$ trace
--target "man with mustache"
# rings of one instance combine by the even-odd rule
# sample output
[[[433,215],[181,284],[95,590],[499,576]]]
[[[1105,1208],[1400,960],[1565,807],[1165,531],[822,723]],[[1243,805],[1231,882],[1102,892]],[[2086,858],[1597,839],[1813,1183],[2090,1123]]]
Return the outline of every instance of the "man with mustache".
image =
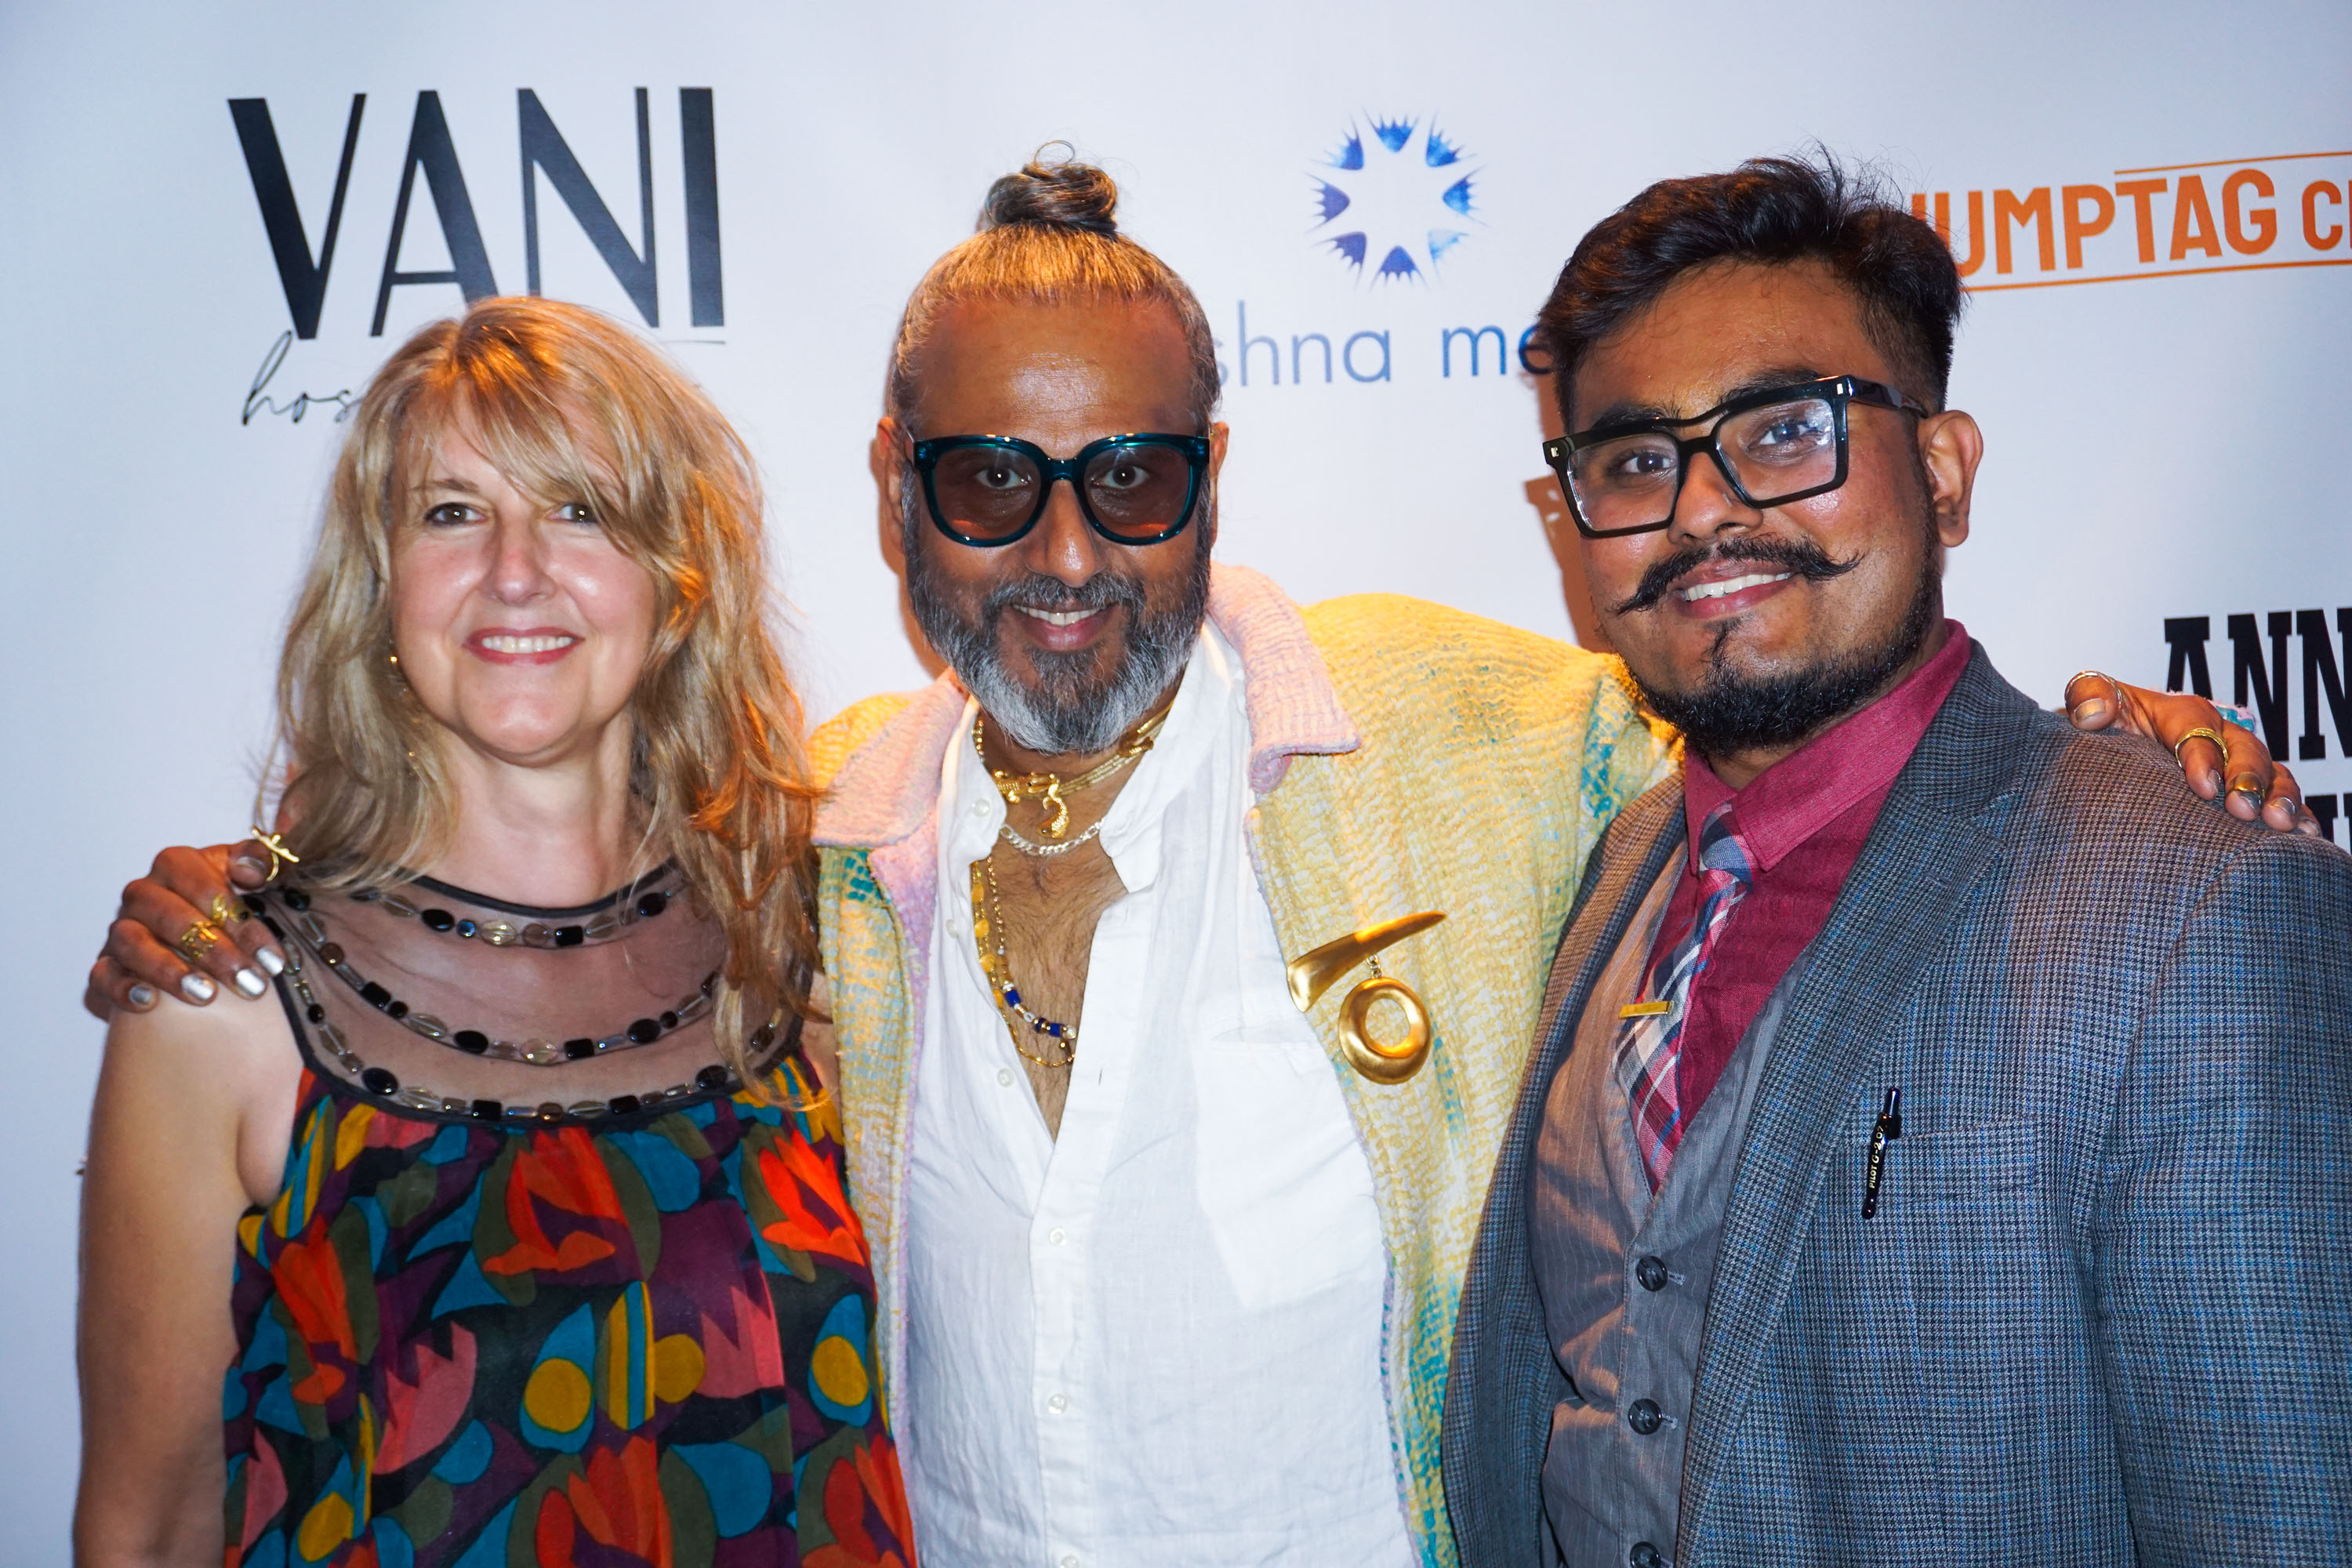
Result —
[[[1354,598],[1301,610],[1253,572],[1212,563],[1223,427],[1213,345],[1194,295],[1162,262],[1116,232],[1111,182],[1094,168],[1034,164],[992,191],[979,234],[936,264],[906,307],[871,458],[915,616],[951,670],[924,692],[862,703],[814,738],[831,786],[819,818],[824,951],[854,1185],[878,1273],[881,1352],[921,1549],[944,1563],[1444,1563],[1453,1555],[1438,1476],[1437,1422],[1460,1274],[1541,996],[1541,969],[1601,826],[1669,767],[1670,735],[1636,708],[1615,661],[1411,599]],[[1447,918],[1386,948],[1345,947],[1304,1012],[1285,963],[1401,916]],[[1382,1008],[1351,1031],[1350,999],[1400,998],[1402,985],[1434,1023],[1420,1047]],[[152,886],[132,905],[167,931],[185,925]],[[2193,698],[2168,710],[2177,730],[2214,721]]]
[[[1931,228],[1826,163],[1759,160],[1729,174],[1654,185],[1584,238],[1539,318],[1568,436],[1552,442],[1597,606],[1646,703],[1683,730],[1682,766],[1612,823],[1566,931],[1464,1289],[1444,1426],[1445,1487],[1464,1563],[1600,1568],[1830,1563],[2340,1563],[2352,1559],[2352,1170],[2334,1145],[2352,1109],[2352,857],[2210,813],[2184,817],[2179,776],[2150,749],[2073,731],[2010,687],[1941,607],[1942,554],[1965,541],[1982,433],[1944,401],[1961,287],[1948,250]]]

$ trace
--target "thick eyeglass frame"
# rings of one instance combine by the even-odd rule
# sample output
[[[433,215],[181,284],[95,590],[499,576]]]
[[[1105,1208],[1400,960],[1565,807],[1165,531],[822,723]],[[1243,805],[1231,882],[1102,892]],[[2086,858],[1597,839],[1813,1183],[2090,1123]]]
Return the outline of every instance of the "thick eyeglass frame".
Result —
[[[1621,537],[1669,528],[1696,455],[1708,455],[1740,503],[1759,510],[1811,498],[1841,488],[1848,477],[1848,405],[1854,400],[1925,418],[1934,412],[1893,386],[1858,376],[1844,375],[1745,393],[1686,419],[1614,421],[1543,442],[1546,461],[1559,478],[1562,493],[1580,533],[1590,539]],[[1835,474],[1826,482],[1784,494],[1762,498],[1749,494],[1719,446],[1720,426],[1738,415],[1769,404],[1820,399],[1832,406],[1836,443]],[[1585,519],[1569,468],[1576,452],[1609,441],[1650,433],[1666,435],[1678,454],[1675,484],[1664,517],[1654,522],[1622,528],[1595,529]],[[1709,426],[1703,435],[1685,438],[1673,436],[1674,429],[1704,423]]]
[[[1196,510],[1212,448],[1208,437],[1141,432],[1111,436],[1090,442],[1067,459],[1055,459],[1034,443],[1018,438],[984,435],[946,437],[913,441],[911,451],[931,521],[942,534],[960,544],[992,549],[1015,543],[1031,532],[1047,507],[1055,483],[1068,480],[1086,521],[1097,535],[1115,544],[1144,546],[1164,542],[1182,531]],[[1017,529],[998,537],[966,534],[950,523],[936,495],[935,476],[938,461],[950,451],[987,447],[1018,454],[1032,462],[1043,479],[1034,510]],[[1083,479],[1087,465],[1106,451],[1159,447],[1182,453],[1190,468],[1185,500],[1173,523],[1150,534],[1120,533],[1106,526],[1088,502]]]

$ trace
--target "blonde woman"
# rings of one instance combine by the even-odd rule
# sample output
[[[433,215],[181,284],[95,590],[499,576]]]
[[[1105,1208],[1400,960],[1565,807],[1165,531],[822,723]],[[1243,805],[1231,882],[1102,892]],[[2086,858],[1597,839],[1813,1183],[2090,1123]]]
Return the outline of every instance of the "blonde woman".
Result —
[[[288,864],[272,888],[189,928],[190,951],[266,928],[280,973],[260,998],[121,1014],[109,1033],[86,1176],[80,1342],[85,1435],[77,1553],[88,1564],[908,1563],[908,1528],[871,1360],[872,1274],[842,1183],[838,1123],[800,1045],[814,963],[799,708],[764,629],[759,495],[750,459],[719,415],[650,348],[588,310],[508,298],[423,331],[394,354],[357,407],[283,651],[278,689]]]

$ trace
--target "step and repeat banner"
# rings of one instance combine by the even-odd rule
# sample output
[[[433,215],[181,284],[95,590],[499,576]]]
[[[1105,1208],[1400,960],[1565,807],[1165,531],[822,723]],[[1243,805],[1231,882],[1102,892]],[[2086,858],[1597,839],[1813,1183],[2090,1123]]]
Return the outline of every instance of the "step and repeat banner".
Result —
[[[0,13],[0,293],[10,373],[0,384],[7,826],[23,871],[6,928],[16,1131],[2,1143],[0,1563],[59,1562],[75,1464],[70,1331],[75,1184],[99,1030],[76,1009],[81,974],[121,886],[162,843],[230,837],[247,823],[277,640],[345,413],[383,356],[414,328],[488,292],[543,292],[597,305],[667,347],[741,426],[764,468],[785,627],[814,713],[928,676],[880,539],[865,455],[897,310],[930,259],[967,233],[988,182],[1056,139],[1119,177],[1122,224],[1191,279],[1217,330],[1233,440],[1220,548],[1306,599],[1402,590],[1565,637],[1589,626],[1561,503],[1538,452],[1550,411],[1523,352],[1535,308],[1581,232],[1650,181],[1818,143],[1863,162],[1948,233],[1972,289],[1952,391],[1988,434],[1973,539],[1951,559],[1949,603],[2014,679],[2048,700],[2084,665],[2246,706],[2343,841],[2352,835],[2352,552],[2340,468],[2352,419],[2352,15],[2340,5],[1990,5],[1955,9],[1501,3],[1047,6],[1013,0],[887,5],[128,5],[17,0]]]

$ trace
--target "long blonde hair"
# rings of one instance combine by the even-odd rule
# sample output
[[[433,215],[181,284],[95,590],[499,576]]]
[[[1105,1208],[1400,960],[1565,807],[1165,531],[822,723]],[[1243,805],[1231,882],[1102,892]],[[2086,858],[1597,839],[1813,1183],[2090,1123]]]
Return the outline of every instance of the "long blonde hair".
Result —
[[[656,636],[630,700],[635,736],[631,779],[646,840],[674,858],[682,879],[723,925],[729,952],[715,1001],[718,1044],[741,1071],[750,1030],[805,1010],[816,961],[809,837],[814,798],[802,740],[803,712],[767,630],[761,493],[748,449],[709,401],[656,351],[596,311],[545,299],[490,298],[415,333],[381,368],[357,405],[334,472],[319,538],[286,636],[278,679],[279,815],[290,826],[308,881],[331,887],[388,886],[426,863],[449,841],[455,804],[424,713],[392,659],[391,554],[426,451],[440,432],[457,427],[519,490],[550,503],[585,500],[614,544],[653,576],[658,595]]]

